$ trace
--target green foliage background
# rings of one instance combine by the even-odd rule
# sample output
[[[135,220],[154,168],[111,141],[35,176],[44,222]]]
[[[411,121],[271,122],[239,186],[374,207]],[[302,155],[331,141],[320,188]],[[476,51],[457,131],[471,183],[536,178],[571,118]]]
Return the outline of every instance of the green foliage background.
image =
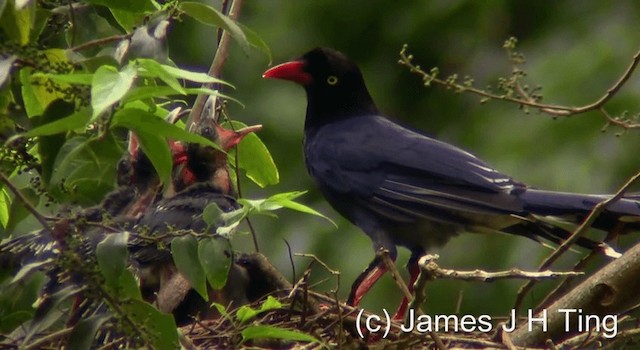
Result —
[[[481,105],[477,97],[436,88],[424,88],[418,78],[396,63],[402,44],[407,43],[416,63],[426,68],[438,66],[443,77],[453,73],[472,76],[481,88],[510,73],[510,64],[501,43],[512,35],[519,39],[517,50],[526,54],[529,84],[543,86],[543,102],[567,105],[584,105],[600,97],[624,71],[640,46],[636,23],[640,13],[640,3],[632,1],[458,1],[440,0],[391,2],[385,1],[246,1],[239,20],[261,35],[272,51],[274,64],[293,58],[316,46],[331,46],[344,52],[360,64],[371,92],[381,109],[403,123],[416,127],[469,150],[504,172],[533,186],[552,190],[601,193],[614,191],[640,168],[637,153],[640,139],[634,130],[617,138],[618,129],[611,128],[602,134],[603,118],[596,113],[555,120],[536,112],[525,114],[512,104],[496,101]],[[260,54],[245,55],[234,45],[224,71],[226,78],[239,88],[233,95],[245,103],[246,109],[232,107],[233,115],[247,123],[262,123],[266,126],[259,134],[272,153],[281,173],[281,181],[275,191],[311,190],[301,201],[336,219],[338,230],[323,220],[293,212],[281,213],[279,220],[257,217],[256,222],[261,248],[285,274],[291,270],[285,239],[290,243],[293,252],[313,253],[341,273],[340,296],[345,297],[354,278],[369,262],[374,254],[368,238],[334,212],[325,202],[306,173],[301,146],[306,100],[302,88],[286,82],[261,80],[261,73],[267,68],[268,60]],[[514,267],[533,270],[550,250],[522,238],[499,235],[464,235],[451,241],[444,249],[438,249],[441,265],[454,268],[499,270]],[[430,285],[427,306],[429,312],[451,312],[455,310],[459,291],[463,292],[461,313],[503,314],[511,308],[519,282],[469,283],[439,281]],[[169,37],[180,36],[184,40],[171,40],[171,55],[178,65],[205,69],[214,49],[210,32],[194,32],[195,24],[185,21],[174,26]],[[396,308],[400,295],[389,276],[374,288],[362,304],[373,311]],[[633,78],[607,107],[611,114],[640,112],[638,97],[639,79]],[[304,258],[294,258],[297,275],[308,265]],[[266,191],[247,186],[245,193],[248,197]],[[318,281],[330,276],[318,269],[312,274]],[[237,248],[243,243],[250,250],[250,238],[238,238]],[[527,302],[534,302],[545,293],[535,291]],[[318,287],[328,290],[336,286],[332,280]],[[404,250],[397,263],[406,264],[407,255]],[[569,254],[574,261],[580,255]],[[561,267],[572,266],[566,262]]]

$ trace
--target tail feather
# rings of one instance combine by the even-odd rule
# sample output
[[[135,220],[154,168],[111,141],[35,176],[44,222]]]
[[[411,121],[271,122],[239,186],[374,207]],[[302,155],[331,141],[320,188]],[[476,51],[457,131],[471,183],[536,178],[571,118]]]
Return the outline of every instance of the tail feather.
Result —
[[[505,232],[526,237],[547,246],[541,239],[543,239],[558,245],[561,244],[571,236],[572,231],[546,223],[542,221],[532,221],[512,226],[504,230]],[[616,259],[622,255],[605,242],[598,242],[585,237],[578,237],[574,244],[583,248],[595,251],[600,251],[605,255]],[[535,235],[531,233],[535,231]]]
[[[529,189],[518,197],[524,202],[525,210],[535,215],[544,216],[555,216],[574,223],[580,223],[586,218],[596,205],[612,197],[611,195],[591,195],[557,192]],[[618,229],[622,223],[627,230],[640,230],[640,199],[633,196],[629,196],[610,203],[600,216],[593,222],[593,227],[607,231]]]

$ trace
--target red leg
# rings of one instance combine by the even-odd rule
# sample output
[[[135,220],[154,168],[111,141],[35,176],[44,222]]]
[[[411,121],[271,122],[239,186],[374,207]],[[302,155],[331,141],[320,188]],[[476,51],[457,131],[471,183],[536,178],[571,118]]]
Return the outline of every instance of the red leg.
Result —
[[[351,291],[350,296],[347,302],[349,305],[358,306],[361,300],[379,279],[386,273],[387,269],[384,263],[381,259],[375,259],[370,265],[355,281]]]

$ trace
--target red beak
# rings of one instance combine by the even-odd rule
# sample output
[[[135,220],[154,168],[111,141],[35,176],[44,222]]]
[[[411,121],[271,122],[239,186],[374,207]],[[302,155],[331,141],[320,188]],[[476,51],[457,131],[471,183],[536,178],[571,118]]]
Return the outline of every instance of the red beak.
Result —
[[[258,131],[262,129],[262,125],[258,125],[248,126],[244,128],[238,130],[234,130],[226,129],[219,125],[220,124],[215,123],[216,131],[218,135],[219,139],[219,145],[225,152],[237,145],[244,137],[250,133]]]
[[[288,80],[298,83],[304,86],[309,85],[313,80],[312,76],[304,70],[305,62],[301,61],[293,61],[289,62],[286,62],[271,68],[263,73],[262,78],[270,78]]]

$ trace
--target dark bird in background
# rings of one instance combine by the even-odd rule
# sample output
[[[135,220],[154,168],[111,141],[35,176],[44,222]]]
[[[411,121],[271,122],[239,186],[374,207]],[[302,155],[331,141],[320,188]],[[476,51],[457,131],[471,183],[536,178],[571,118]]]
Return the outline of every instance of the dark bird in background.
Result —
[[[430,137],[419,131],[404,127],[388,119],[378,110],[367,89],[362,75],[357,65],[340,52],[327,48],[315,48],[294,61],[281,64],[266,71],[262,77],[289,80],[304,86],[308,101],[304,131],[304,152],[307,169],[322,193],[335,210],[361,229],[372,239],[374,250],[387,249],[394,261],[397,255],[396,245],[404,246],[412,252],[408,266],[411,276],[411,287],[418,273],[417,260],[431,247],[445,244],[451,237],[463,232],[502,232],[524,236],[536,240],[542,238],[558,243],[567,238],[571,232],[540,220],[541,217],[553,216],[570,223],[578,223],[586,217],[596,204],[607,199],[610,195],[592,195],[554,192],[534,189],[503,174],[473,155],[457,147]],[[610,205],[598,218],[592,226],[606,231],[639,228],[640,202],[629,199],[622,199]],[[348,302],[355,306],[386,270],[385,264],[377,257],[354,283]],[[605,244],[581,238],[578,245],[614,256],[620,255]],[[396,316],[402,317],[406,307],[405,299]]]

